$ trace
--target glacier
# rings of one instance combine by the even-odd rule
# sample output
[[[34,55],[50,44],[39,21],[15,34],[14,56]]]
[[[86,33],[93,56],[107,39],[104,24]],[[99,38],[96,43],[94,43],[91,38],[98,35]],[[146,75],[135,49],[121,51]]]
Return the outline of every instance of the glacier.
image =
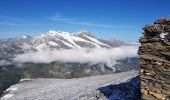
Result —
[[[2,100],[98,100],[93,98],[95,98],[96,97],[87,96],[90,94],[94,93],[94,92],[98,94],[99,93],[99,89],[106,86],[120,83],[129,81],[129,79],[130,79],[137,76],[138,74],[138,72],[134,70],[131,71],[114,74],[104,75],[88,77],[81,78],[65,79],[55,79],[51,78],[49,79],[37,78],[39,79],[34,79],[31,81],[23,83],[20,83],[12,86],[8,89],[6,90],[6,94],[0,99]],[[100,97],[102,97],[101,100],[107,100],[108,98],[103,95]],[[10,90],[12,91],[7,91]]]

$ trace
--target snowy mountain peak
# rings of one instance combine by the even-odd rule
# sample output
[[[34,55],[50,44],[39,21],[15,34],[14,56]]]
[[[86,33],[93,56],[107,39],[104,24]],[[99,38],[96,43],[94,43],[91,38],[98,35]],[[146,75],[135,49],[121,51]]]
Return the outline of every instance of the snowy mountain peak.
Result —
[[[71,34],[71,33],[63,31],[61,31],[49,30],[49,32],[47,34],[59,35],[60,34]]]
[[[27,36],[22,36],[18,38],[13,39],[8,41],[8,40],[5,42],[9,42],[16,45],[20,48],[25,52],[40,51],[52,49],[64,49],[81,48],[112,48],[124,45],[128,45],[123,42],[117,41],[111,41],[100,39],[96,37],[91,35],[91,32],[84,30],[80,30],[79,32],[73,33],[66,32],[62,31],[59,31],[49,30],[49,32],[44,33],[38,36],[33,37]]]
[[[26,36],[21,36],[21,38],[25,39],[26,38],[28,37]]]
[[[92,36],[92,33],[89,31],[85,30],[81,30],[75,33],[72,34],[76,35],[85,35]]]
[[[49,33],[57,33],[57,31],[53,30],[49,30]],[[58,32],[60,32],[59,30]]]
[[[92,36],[92,33],[86,30],[81,30],[77,32],[74,33],[62,31],[48,30],[50,31],[44,34],[41,34],[41,36],[48,36],[61,37],[67,37],[78,36],[85,35],[93,37],[95,36]]]
[[[28,35],[23,35],[25,36],[20,36],[19,39],[27,39],[32,37]]]

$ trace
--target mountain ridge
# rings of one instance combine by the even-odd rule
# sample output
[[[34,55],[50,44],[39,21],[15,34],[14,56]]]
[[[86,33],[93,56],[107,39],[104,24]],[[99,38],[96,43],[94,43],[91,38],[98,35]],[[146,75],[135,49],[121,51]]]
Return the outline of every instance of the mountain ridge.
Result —
[[[57,49],[64,48],[62,49],[80,48],[109,48],[116,47],[122,45],[127,45],[125,42],[117,40],[113,41],[100,39],[94,36],[88,31],[82,30],[78,32],[74,33],[65,32],[63,31],[59,31],[49,30],[49,32],[33,37],[26,35],[27,36],[22,36],[15,38],[11,38],[0,42],[2,44],[13,44],[20,45],[18,46],[26,51],[28,51],[28,49],[31,49],[37,51],[43,51],[40,49],[45,48],[53,48]],[[117,42],[118,44],[114,43]]]

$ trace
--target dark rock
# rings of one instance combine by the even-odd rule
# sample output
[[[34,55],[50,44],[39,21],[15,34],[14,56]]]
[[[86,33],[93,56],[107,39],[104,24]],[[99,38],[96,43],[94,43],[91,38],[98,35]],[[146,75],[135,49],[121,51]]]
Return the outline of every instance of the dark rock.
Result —
[[[102,93],[110,100],[141,100],[140,97],[141,99],[140,87],[140,83],[139,76],[132,78],[130,81],[115,85],[111,85],[104,87],[99,88],[98,90]]]

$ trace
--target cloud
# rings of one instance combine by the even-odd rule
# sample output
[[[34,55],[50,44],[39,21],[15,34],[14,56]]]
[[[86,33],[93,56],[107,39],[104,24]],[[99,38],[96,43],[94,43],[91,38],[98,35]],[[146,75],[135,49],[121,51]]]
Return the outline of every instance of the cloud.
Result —
[[[56,21],[72,21],[74,19],[64,18],[57,17],[55,18],[50,18],[51,20]]]
[[[3,15],[0,15],[0,25],[13,26],[20,25],[20,23],[22,23],[29,22],[27,20],[19,18],[12,17]]]
[[[98,27],[113,27],[115,26],[109,25],[99,24],[88,22],[84,22],[72,21],[68,21],[70,22],[65,22],[67,23],[81,25],[91,26]]]
[[[43,24],[29,23],[21,23],[7,22],[0,22],[0,26],[45,26]]]
[[[110,28],[123,28],[121,27],[128,28],[134,28],[134,26],[129,25],[125,25],[111,24],[105,24],[97,23],[86,21],[82,21],[75,18],[69,18],[63,17],[63,15],[59,12],[58,12],[54,14],[54,16],[46,18],[47,19],[53,21],[58,21],[70,24],[80,25],[87,26],[97,27]]]
[[[0,26],[1,25],[5,26],[3,25],[8,26],[15,26],[19,24],[8,22],[0,22]]]
[[[75,19],[65,18],[61,16],[63,15],[59,12],[55,13],[55,15],[53,17],[47,18],[54,21],[67,21],[65,22],[69,21],[73,21]]]
[[[0,26],[27,26],[25,25],[30,26],[42,26],[42,24],[39,24],[30,22],[30,20],[28,20],[20,18],[12,17],[10,16],[0,15]]]
[[[12,17],[3,15],[0,15],[0,21],[11,21],[22,22],[26,22],[29,21],[24,19]]]
[[[70,18],[66,18],[62,17],[62,14],[61,13],[57,13],[53,16],[55,17],[47,18],[53,21],[62,21],[66,23],[72,24],[83,25],[87,26],[100,27],[109,27],[107,28],[113,27],[117,27],[117,24],[116,26],[110,25],[100,24],[89,22],[78,21],[75,19]]]
[[[41,51],[24,54],[17,55],[14,59],[14,62],[21,63],[31,62],[34,63],[49,63],[53,62],[58,61],[69,63],[89,63],[94,64],[103,63],[111,66],[112,65],[116,64],[116,61],[119,60],[131,57],[135,57],[139,56],[137,54],[138,47],[134,46],[121,46],[123,47],[109,48],[111,49],[105,48],[97,48],[89,49],[85,48],[81,49],[80,48],[70,49],[52,50]]]

